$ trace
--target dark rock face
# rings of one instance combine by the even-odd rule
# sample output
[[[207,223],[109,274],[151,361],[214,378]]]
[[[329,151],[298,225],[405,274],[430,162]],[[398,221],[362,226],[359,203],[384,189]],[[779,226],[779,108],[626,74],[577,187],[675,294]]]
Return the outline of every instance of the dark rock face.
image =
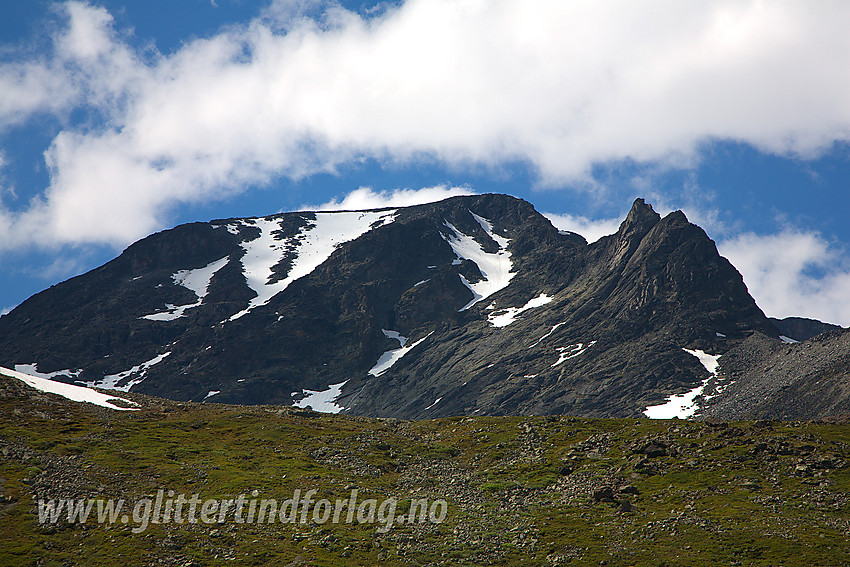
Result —
[[[708,373],[683,347],[722,355],[758,331],[778,343],[776,330],[750,297],[739,273],[717,253],[714,243],[679,211],[662,218],[639,198],[617,232],[590,245],[577,235],[560,233],[526,201],[502,195],[479,195],[389,211],[334,213],[287,213],[259,219],[232,219],[186,225],[142,239],[106,265],[34,296],[0,320],[0,366],[36,363],[40,373],[67,371],[62,379],[131,386],[133,391],[181,400],[289,404],[302,400],[306,391],[325,392],[349,413],[386,417],[433,417],[457,414],[570,414],[601,417],[640,416],[645,407],[700,384]]]
[[[812,319],[797,317],[789,317],[782,319],[771,318],[768,318],[781,335],[797,341],[804,341],[825,332],[841,329],[842,327]]]
[[[660,402],[672,391],[684,391],[699,383],[705,372],[697,360],[682,350],[683,346],[721,353],[754,330],[773,331],[747,292],[739,274],[723,259],[701,229],[689,223],[680,212],[661,219],[639,199],[617,233],[589,246],[553,242],[533,248],[540,253],[495,300],[496,309],[521,306],[542,292],[554,298],[550,304],[524,312],[517,321],[504,328],[495,328],[486,321],[486,311],[462,325],[443,329],[434,349],[429,347],[415,357],[403,359],[394,371],[370,380],[348,405],[354,412],[390,416],[402,405],[403,415],[424,416],[458,413],[560,413],[594,416],[637,416],[645,406]]]

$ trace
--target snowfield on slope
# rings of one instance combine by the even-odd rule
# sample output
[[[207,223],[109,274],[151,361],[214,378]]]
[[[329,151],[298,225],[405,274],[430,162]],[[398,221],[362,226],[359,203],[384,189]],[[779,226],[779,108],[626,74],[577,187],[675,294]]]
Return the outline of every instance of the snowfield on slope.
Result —
[[[159,355],[147,361],[141,363],[127,370],[111,375],[104,376],[101,380],[86,382],[86,386],[127,392],[134,386],[144,380],[148,369],[159,363],[172,353],[170,351]],[[119,386],[118,383],[130,377],[133,377],[123,385]]]
[[[15,364],[14,370],[17,372],[36,377],[50,380],[54,380],[58,376],[68,376],[73,378],[77,378],[81,374],[82,370],[78,369],[74,370],[69,369],[56,371],[48,373],[43,373],[38,371],[36,362],[29,364]]]
[[[336,384],[329,385],[328,389],[323,391],[303,390],[304,398],[293,403],[293,407],[305,408],[309,405],[314,411],[326,413],[338,413],[345,408],[335,403],[336,399],[341,395],[341,389],[348,382],[346,381]],[[297,391],[292,393],[297,395]]]
[[[542,292],[540,295],[529,300],[526,304],[519,308],[511,307],[497,310],[488,315],[488,321],[495,327],[504,327],[509,325],[514,322],[519,315],[525,311],[545,305],[551,302],[553,298]]]
[[[464,285],[473,292],[473,299],[458,311],[465,311],[474,305],[506,287],[513,277],[511,255],[507,250],[510,240],[495,233],[490,221],[471,212],[473,217],[487,234],[492,239],[497,243],[499,250],[494,253],[485,252],[482,247],[474,238],[463,233],[450,223],[444,220],[444,225],[454,233],[450,236],[440,235],[450,245],[458,258],[458,264],[462,260],[470,260],[476,264],[483,277],[480,281],[471,284],[461,273],[459,276]]]
[[[137,410],[137,408],[119,406],[112,403],[119,400],[129,405],[138,406],[136,402],[115,396],[99,392],[90,388],[68,384],[26,374],[9,369],[0,367],[0,374],[17,379],[40,391],[59,395],[72,401],[91,403],[98,406],[118,410]]]
[[[243,271],[248,285],[257,295],[249,303],[248,307],[230,317],[228,321],[236,320],[255,308],[268,303],[272,297],[286,289],[292,282],[309,274],[329,258],[339,245],[357,238],[369,231],[395,221],[396,211],[316,212],[315,219],[305,219],[308,225],[301,228],[296,235],[283,239],[277,239],[274,233],[281,230],[279,220],[264,218],[241,221],[244,225],[255,226],[261,230],[257,238],[241,243],[245,253],[242,259]],[[285,255],[292,255],[292,264],[286,277],[272,283],[273,269]]]
[[[394,339],[399,341],[400,348],[386,351],[381,355],[376,363],[368,373],[374,376],[378,376],[384,373],[409,352],[421,343],[431,335],[433,331],[413,344],[407,345],[408,338],[401,335],[396,331],[382,329],[382,331],[387,338]]]
[[[186,310],[200,306],[207,294],[209,285],[213,275],[227,264],[229,257],[225,257],[211,263],[203,268],[179,271],[171,276],[175,284],[182,286],[194,292],[197,297],[197,301],[193,303],[179,306],[167,303],[165,311],[142,316],[143,319],[159,321],[169,321],[185,316]]]
[[[708,372],[711,375],[698,386],[682,394],[674,394],[668,397],[665,403],[653,406],[648,406],[643,412],[645,416],[651,419],[670,419],[674,418],[687,419],[694,416],[698,408],[696,398],[702,394],[704,389],[710,380],[716,376],[720,355],[711,355],[697,349],[692,350],[681,349],[696,357]]]
[[[172,353],[170,351],[158,355],[151,359],[134,366],[130,369],[106,376],[98,380],[82,381],[78,379],[76,383],[88,388],[96,388],[128,392],[131,388],[145,379],[148,369],[159,363]],[[57,376],[66,375],[76,379],[81,374],[83,370],[62,370],[49,373],[42,373],[37,371],[37,364],[15,364],[15,371],[30,376],[53,381]],[[129,378],[121,387],[117,384]]]

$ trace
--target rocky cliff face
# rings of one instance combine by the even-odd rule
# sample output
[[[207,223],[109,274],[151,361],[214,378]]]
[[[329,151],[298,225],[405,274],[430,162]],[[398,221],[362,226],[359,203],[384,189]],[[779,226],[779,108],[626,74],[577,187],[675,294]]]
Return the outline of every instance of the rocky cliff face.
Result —
[[[616,233],[589,245],[578,234],[560,233],[527,202],[503,195],[480,195],[394,210],[284,214],[254,219],[231,219],[185,225],[138,241],[109,264],[40,293],[0,319],[0,365],[60,378],[178,399],[210,402],[298,404],[373,416],[410,417],[555,413],[602,417],[640,416],[645,408],[700,385],[709,375],[700,360],[683,348],[721,355],[759,332],[779,344],[777,331],[750,297],[738,271],[718,254],[713,242],[679,211],[662,218],[639,198]]]
[[[589,246],[572,238],[554,239],[546,246],[534,245],[535,254],[503,292],[464,319],[463,324],[440,327],[431,338],[434,344],[415,357],[405,358],[393,372],[365,381],[362,388],[353,392],[347,405],[353,412],[380,415],[433,416],[453,414],[560,413],[593,416],[638,416],[646,406],[661,402],[667,394],[696,386],[707,374],[697,359],[682,349],[686,347],[721,353],[753,332],[775,333],[747,292],[739,274],[718,252],[702,230],[688,222],[680,212],[662,219],[639,199],[617,233]],[[525,311],[506,327],[495,326],[499,317],[528,305],[545,294],[548,304]]]
[[[799,342],[804,341],[826,332],[843,329],[840,326],[802,317],[790,317],[779,319],[770,317],[770,321],[780,333],[780,335]]]

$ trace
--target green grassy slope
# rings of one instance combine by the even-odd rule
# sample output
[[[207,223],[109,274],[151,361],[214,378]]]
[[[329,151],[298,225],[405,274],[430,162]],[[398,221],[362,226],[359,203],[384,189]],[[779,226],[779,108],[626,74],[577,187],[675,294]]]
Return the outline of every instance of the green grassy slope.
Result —
[[[417,422],[367,419],[277,408],[184,404],[139,397],[141,412],[116,412],[33,392],[18,382],[0,377],[0,565],[198,565],[477,565],[775,565],[850,565],[850,428],[845,424],[760,422],[719,424],[673,421],[576,419],[564,417],[463,417]],[[133,504],[163,489],[207,499],[234,498],[241,494],[285,500],[297,489],[316,489],[315,499],[347,499],[355,487],[361,499],[398,499],[397,515],[403,517],[413,499],[444,499],[449,507],[443,523],[397,523],[384,534],[379,523],[237,523],[227,517],[223,523],[162,523],[133,534],[136,523],[39,523],[37,498],[122,498]]]

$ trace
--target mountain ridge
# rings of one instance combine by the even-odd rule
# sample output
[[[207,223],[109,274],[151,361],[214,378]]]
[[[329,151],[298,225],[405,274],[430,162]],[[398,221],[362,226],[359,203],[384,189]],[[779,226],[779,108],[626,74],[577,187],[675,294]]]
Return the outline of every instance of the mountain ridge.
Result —
[[[32,370],[58,379],[114,387],[181,400],[235,403],[326,404],[325,409],[379,417],[437,417],[456,414],[482,415],[562,413],[594,417],[632,417],[676,394],[707,383],[706,369],[685,348],[722,355],[757,333],[778,342],[779,333],[749,295],[740,273],[717,252],[714,242],[679,210],[662,217],[642,199],[636,200],[617,232],[589,245],[580,235],[560,232],[528,202],[502,194],[455,197],[423,205],[362,211],[304,211],[245,219],[225,219],[184,225],[143,238],[103,266],[37,294],[0,319],[0,366],[32,366]]]

